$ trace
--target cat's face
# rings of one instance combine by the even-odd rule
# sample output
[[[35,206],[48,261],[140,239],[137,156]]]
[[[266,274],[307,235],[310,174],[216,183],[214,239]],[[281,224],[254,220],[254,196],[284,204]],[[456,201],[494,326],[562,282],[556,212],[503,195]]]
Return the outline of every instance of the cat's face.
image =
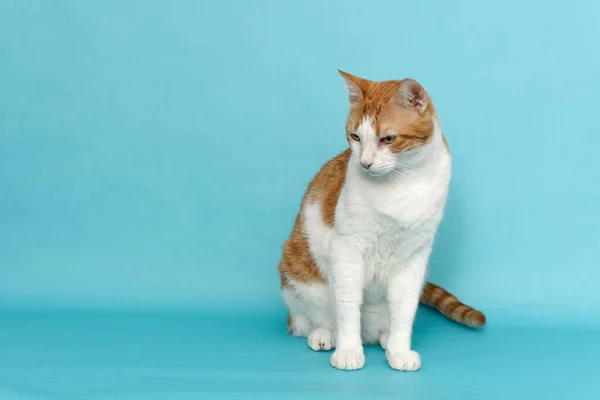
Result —
[[[401,172],[412,167],[418,158],[419,149],[431,139],[434,131],[434,110],[427,94],[421,85],[413,80],[375,82],[356,77],[340,71],[348,86],[351,106],[346,128],[346,135],[355,160],[367,174],[374,176],[384,176]]]

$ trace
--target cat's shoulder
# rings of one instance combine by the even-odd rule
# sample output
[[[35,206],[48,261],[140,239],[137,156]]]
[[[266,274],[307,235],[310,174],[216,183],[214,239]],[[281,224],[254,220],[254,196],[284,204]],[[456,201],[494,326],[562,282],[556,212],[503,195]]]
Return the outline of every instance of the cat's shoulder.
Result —
[[[310,202],[320,202],[322,211],[323,220],[328,226],[333,226],[335,214],[335,210],[340,193],[345,181],[347,168],[351,153],[350,147],[324,164],[309,185],[308,189],[305,196],[305,201]]]

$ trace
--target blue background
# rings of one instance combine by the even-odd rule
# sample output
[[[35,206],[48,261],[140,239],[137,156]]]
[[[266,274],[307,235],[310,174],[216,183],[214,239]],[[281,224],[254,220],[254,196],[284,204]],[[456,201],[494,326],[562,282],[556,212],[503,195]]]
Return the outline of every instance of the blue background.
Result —
[[[0,310],[0,399],[30,399],[278,398],[285,396],[438,398],[445,396],[579,398],[599,390],[592,382],[600,308],[598,259],[600,186],[600,120],[596,117],[600,87],[600,3],[594,1],[504,2],[329,1],[34,1],[0,0]],[[452,151],[454,167],[448,208],[433,255],[431,279],[487,313],[490,325],[483,331],[466,330],[425,309],[418,316],[414,346],[423,354],[424,368],[415,375],[390,371],[379,348],[367,348],[367,367],[359,373],[342,373],[328,367],[328,354],[313,354],[302,340],[287,336],[276,271],[281,245],[288,235],[306,185],[323,163],[345,148],[344,125],[349,100],[337,68],[374,80],[413,78],[421,82],[433,98]]]

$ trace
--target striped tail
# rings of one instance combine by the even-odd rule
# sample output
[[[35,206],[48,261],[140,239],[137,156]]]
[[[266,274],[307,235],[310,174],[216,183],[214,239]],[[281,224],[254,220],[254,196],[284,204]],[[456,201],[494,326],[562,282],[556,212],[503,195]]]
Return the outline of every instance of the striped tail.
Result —
[[[469,306],[464,304],[453,295],[448,292],[444,289],[429,282],[425,284],[420,302],[437,310],[451,320],[463,325],[473,328],[480,328],[484,326],[486,322],[486,318],[483,313]]]

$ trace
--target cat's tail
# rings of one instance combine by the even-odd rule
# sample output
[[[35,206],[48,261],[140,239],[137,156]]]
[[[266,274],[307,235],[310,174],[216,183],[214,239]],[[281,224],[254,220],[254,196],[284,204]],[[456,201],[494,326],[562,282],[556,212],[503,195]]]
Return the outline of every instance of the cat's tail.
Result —
[[[444,289],[429,282],[425,284],[420,300],[420,302],[437,310],[449,319],[472,328],[480,328],[484,326],[486,322],[486,318],[483,313],[463,303],[453,295],[448,292]]]

